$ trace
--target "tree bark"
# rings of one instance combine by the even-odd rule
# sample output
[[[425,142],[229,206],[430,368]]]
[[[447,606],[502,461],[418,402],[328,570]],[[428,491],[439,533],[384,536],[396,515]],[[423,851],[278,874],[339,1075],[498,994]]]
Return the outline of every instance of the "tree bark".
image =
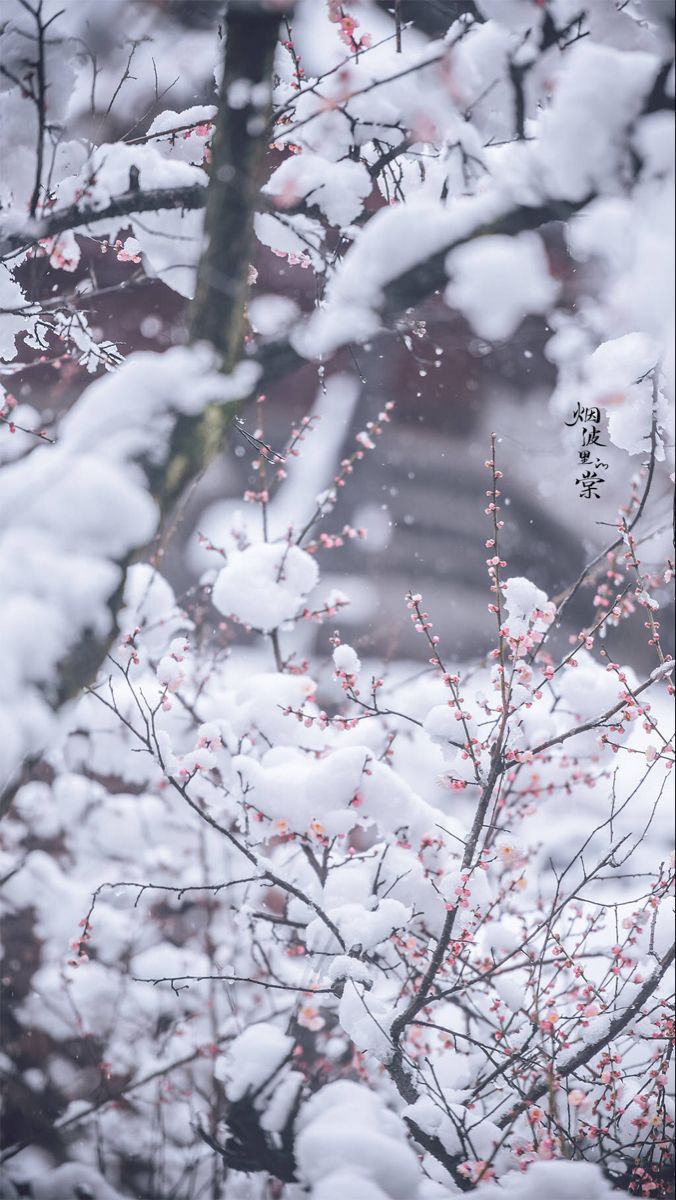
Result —
[[[262,0],[230,0],[227,12],[224,74],[212,145],[212,161],[205,216],[204,246],[198,269],[195,295],[189,314],[190,342],[209,342],[218,355],[225,373],[232,370],[241,356],[255,213],[262,180],[272,115],[272,82],[274,59],[282,13],[280,5],[268,5]],[[239,405],[210,404],[198,419],[179,416],[172,435],[169,458],[156,491],[163,514],[171,508],[188,484],[203,470],[223,446],[232,416]]]

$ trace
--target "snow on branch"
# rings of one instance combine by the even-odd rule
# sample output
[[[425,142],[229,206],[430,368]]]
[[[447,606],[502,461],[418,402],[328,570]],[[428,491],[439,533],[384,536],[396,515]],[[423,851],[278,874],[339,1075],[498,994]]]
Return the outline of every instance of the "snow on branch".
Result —
[[[21,637],[15,627],[7,650],[12,734],[5,741],[2,769],[3,784],[9,783],[24,757],[46,742],[57,709],[95,676],[114,635],[117,610],[122,603],[126,569],[135,553],[153,538],[161,512],[167,512],[190,480],[196,477],[219,449],[236,406],[250,395],[260,373],[254,364],[236,364],[242,338],[254,205],[271,101],[271,69],[280,15],[258,6],[232,6],[228,20],[229,35],[221,106],[217,117],[212,180],[206,218],[207,244],[193,308],[193,337],[210,348],[175,350],[162,356],[136,355],[117,373],[90,388],[61,427],[59,443],[47,463],[38,451],[2,473],[3,508],[15,517],[3,533],[2,554],[12,561],[17,539],[24,545],[23,560],[30,568],[25,578],[12,571],[8,615],[21,608]],[[245,65],[255,88],[250,103],[231,105],[231,86]],[[36,663],[30,657],[37,621],[44,627],[47,605],[51,611]],[[37,563],[52,562],[52,577],[41,575]],[[35,487],[38,500],[26,505],[20,498]],[[236,171],[239,183],[235,186],[227,173]],[[44,581],[36,596],[35,579]],[[74,607],[74,586],[80,599]]]
[[[673,1159],[672,828],[674,662],[664,619],[675,571],[665,512],[673,478],[673,21],[651,0],[429,2],[230,0],[222,29],[214,5],[116,3],[116,28],[98,0],[5,0],[0,113],[13,146],[0,187],[0,339],[8,391],[0,390],[0,740],[2,913],[11,1026],[2,1067],[10,1125],[0,1165],[2,1195],[207,1196],[220,1199],[443,1200],[463,1192],[482,1200],[607,1200],[618,1192],[668,1200]],[[486,450],[448,498],[450,532],[475,537],[485,559],[465,609],[460,593],[472,567],[449,553],[447,593],[428,601],[414,516],[399,618],[350,606],[349,592],[372,597],[368,512],[386,540],[402,522],[382,509],[378,472],[393,462],[434,535],[439,527],[426,462],[437,436],[417,434],[426,396],[408,385],[434,364],[448,402],[462,404],[462,360],[498,348],[514,366],[518,406],[492,395]],[[565,476],[572,459],[615,477],[613,503],[589,488],[553,519],[537,472],[540,424],[560,432],[551,474]],[[520,516],[515,420],[527,411],[530,503],[543,518],[540,538]],[[579,527],[591,542],[569,569],[550,531]],[[347,552],[350,579],[326,574],[332,555]],[[432,39],[425,32],[431,11],[450,28]],[[355,480],[379,502],[365,505],[349,491]],[[402,564],[386,545],[381,560],[400,578]]]

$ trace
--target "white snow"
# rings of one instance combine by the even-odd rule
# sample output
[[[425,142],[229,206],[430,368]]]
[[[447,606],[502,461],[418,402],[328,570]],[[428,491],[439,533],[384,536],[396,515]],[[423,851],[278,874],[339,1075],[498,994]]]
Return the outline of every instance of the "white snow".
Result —
[[[529,313],[554,332],[546,352],[559,379],[551,403],[572,455],[579,431],[562,429],[577,405],[598,408],[616,483],[645,456],[655,413],[657,465],[650,503],[662,501],[673,454],[673,114],[644,111],[658,73],[674,49],[655,0],[590,4],[577,40],[577,0],[477,0],[483,21],[458,21],[436,42],[408,25],[397,48],[392,16],[374,5],[297,0],[291,26],[306,75],[299,91],[289,48],[276,52],[274,164],[254,222],[259,240],[287,262],[262,269],[247,310],[245,362],[226,378],[205,348],[130,357],[84,318],[94,277],[75,283],[83,323],[69,333],[71,273],[37,308],[73,362],[94,373],[111,366],[55,423],[56,445],[0,428],[4,465],[0,480],[0,762],[10,778],[28,755],[43,754],[39,776],[18,789],[0,844],[3,914],[33,925],[30,987],[15,1011],[22,1039],[37,1031],[49,1049],[17,1082],[60,1093],[57,1126],[74,1119],[73,1162],[55,1168],[42,1148],[27,1148],[7,1165],[42,1200],[82,1187],[113,1200],[117,1162],[158,1163],[157,1112],[162,1114],[161,1178],[147,1183],[158,1195],[209,1192],[215,1161],[193,1132],[198,1109],[253,1094],[262,1129],[274,1136],[294,1120],[299,1181],[289,1189],[317,1200],[441,1200],[458,1192],[447,1172],[414,1142],[406,1115],[478,1171],[503,1137],[496,1123],[519,1097],[519,1051],[560,1069],[606,1034],[666,951],[670,916],[654,885],[671,835],[664,745],[650,723],[668,724],[665,671],[607,670],[595,646],[552,673],[529,653],[555,612],[545,593],[527,578],[508,578],[501,600],[508,678],[514,666],[503,782],[486,815],[491,835],[468,869],[461,867],[479,792],[466,736],[479,739],[476,768],[484,777],[501,720],[500,673],[493,658],[458,671],[462,719],[421,638],[417,663],[378,662],[320,633],[321,656],[310,655],[313,625],[295,620],[347,584],[334,573],[319,592],[317,559],[294,542],[320,503],[326,533],[340,532],[335,477],[349,428],[366,450],[376,439],[357,413],[359,379],[347,355],[339,376],[331,352],[390,328],[426,360],[433,328],[399,279],[412,269],[423,293],[433,257],[436,306],[444,296],[482,340],[512,339]],[[82,273],[103,253],[190,296],[202,242],[202,212],[173,210],[99,218],[110,201],[132,186],[207,189],[214,113],[213,64],[221,45],[214,29],[179,27],[168,7],[119,0],[121,37],[111,42],[100,3],[67,4],[47,45],[50,210],[94,205],[94,219],[39,246],[43,266]],[[257,343],[284,337],[321,368],[309,435],[266,509],[221,499],[204,530],[222,553],[202,549],[192,564],[216,606],[181,606],[157,568],[133,561],[158,531],[150,477],[163,463],[177,415],[252,395]],[[548,1160],[546,1104],[539,1133],[523,1113],[492,1160],[497,1179],[479,1183],[476,1200],[605,1200],[611,1190],[596,1165]],[[643,1046],[653,1046],[664,985],[613,1044],[626,1084],[611,1124],[625,1163],[639,1156],[646,1134],[634,1122],[645,1102],[648,1136],[661,1120]],[[12,148],[0,186],[1,234],[40,232],[27,216],[35,180],[36,105],[7,75],[0,90],[0,119]],[[401,1043],[421,1098],[406,1109],[390,1075],[392,1022],[415,994],[450,910],[455,926],[436,982],[465,992],[427,996],[433,1027],[412,1024]],[[33,264],[20,252],[0,272],[0,349],[43,354],[42,325],[16,310],[35,297]],[[576,1154],[598,1154],[574,1132],[603,1098],[595,1060],[566,1081],[559,1096]],[[93,692],[65,705],[62,662],[92,636],[111,649]],[[566,736],[613,707],[646,676],[650,707],[600,745],[599,728]],[[22,74],[31,13],[11,0],[0,37],[3,61]],[[382,716],[361,713],[339,685],[352,675],[382,676]],[[558,289],[559,248],[537,227],[544,213],[559,218],[576,270]],[[108,1072],[133,1084],[134,1104],[87,1109]],[[267,106],[270,90],[241,77],[229,91],[232,108]],[[387,548],[390,506],[372,496],[360,508],[375,525],[374,547]],[[270,1182],[230,1172],[227,1200],[249,1200]],[[43,406],[17,390],[16,419],[35,430]],[[571,45],[540,47],[547,16],[570,31]],[[524,138],[517,137],[513,66],[523,68]],[[165,87],[173,104],[139,137],[139,113],[153,113]],[[74,1062],[70,1051],[84,1035],[103,1062]],[[662,532],[642,544],[646,575],[666,539]],[[354,567],[357,620],[382,620],[376,603],[367,613]],[[641,578],[636,597],[666,610],[665,597]],[[91,119],[92,89],[100,112],[115,93],[114,124]],[[191,977],[178,990],[129,977]],[[276,670],[270,633],[278,628],[286,670]],[[125,584],[118,633],[108,601]],[[109,127],[131,131],[123,141],[96,144]],[[371,35],[373,47],[351,55],[349,39]],[[563,880],[571,901],[549,922]],[[264,634],[239,639],[227,617]],[[154,338],[163,322],[146,317],[140,336]],[[557,1054],[546,1049],[564,1030],[569,1043]],[[99,1142],[109,1178],[94,1173]],[[483,1087],[498,1061],[506,1072]]]
[[[375,213],[366,226],[355,238],[353,245],[329,280],[324,307],[317,310],[306,324],[294,334],[293,343],[298,352],[310,358],[329,353],[349,341],[366,341],[380,325],[378,310],[384,289],[388,283],[429,256],[440,253],[465,237],[474,229],[495,218],[503,209],[507,199],[489,193],[472,197],[459,197],[452,210],[446,210],[424,198],[415,197],[402,205],[391,206]]]
[[[337,671],[343,672],[348,675],[357,676],[361,670],[361,663],[358,656],[353,648],[345,642],[335,648],[333,652],[333,661]]]
[[[654,55],[635,51],[628,53],[610,47],[582,41],[568,50],[558,79],[551,106],[542,116],[536,157],[543,172],[543,182],[548,194],[577,202],[607,188],[613,192],[625,162],[625,134],[637,117],[651,88],[659,67]]]
[[[375,950],[377,946],[390,936],[393,930],[407,926],[412,911],[395,899],[385,898],[370,912],[361,904],[348,904],[330,910],[330,915],[340,931],[347,949],[360,945],[365,950]]]
[[[350,1195],[361,1200],[379,1200],[384,1197],[394,1200],[416,1200],[421,1177],[415,1156],[406,1144],[403,1127],[395,1114],[388,1110],[377,1095],[349,1081],[331,1083],[311,1098],[303,1108],[296,1145],[299,1170],[303,1181],[313,1187],[313,1200],[343,1200]]]
[[[446,302],[451,306],[458,309],[466,316],[476,333],[491,340],[501,340],[510,337],[529,313],[545,313],[555,302],[559,288],[551,275],[541,239],[535,233],[523,233],[515,237],[488,235],[455,250],[447,257],[446,265],[451,281],[445,291]]]
[[[118,563],[133,547],[145,545],[155,531],[158,515],[138,460],[156,460],[171,431],[176,411],[196,416],[207,403],[248,394],[257,370],[247,363],[229,378],[217,372],[212,354],[204,347],[196,349],[174,348],[163,355],[144,353],[131,356],[122,368],[92,383],[60,425],[57,445],[38,445],[27,457],[4,467],[0,479],[0,507],[6,516],[0,536],[0,575],[4,583],[0,606],[0,651],[3,663],[0,700],[4,731],[0,753],[0,779],[6,781],[27,752],[35,753],[45,740],[52,722],[50,701],[57,689],[57,667],[87,630],[102,638],[112,627],[108,603],[121,577]]]
[[[546,609],[549,602],[546,594],[529,580],[523,577],[511,577],[505,581],[504,603],[508,616],[507,624],[512,637],[517,637],[525,633],[533,622],[536,611]]]
[[[427,714],[424,719],[423,728],[433,742],[441,747],[445,758],[451,761],[457,756],[457,745],[465,742],[466,736],[462,723],[455,718],[454,711],[447,703],[443,705],[435,705]]]
[[[253,545],[232,553],[227,564],[219,573],[213,586],[212,599],[216,608],[226,616],[232,616],[241,623],[264,632],[271,632],[299,615],[303,608],[307,597],[318,581],[319,575],[315,560],[297,546],[286,543]]]
[[[273,173],[262,191],[272,197],[280,211],[291,207],[302,201],[309,205],[317,205],[331,224],[342,226],[350,224],[361,212],[364,200],[371,192],[372,182],[366,167],[361,163],[348,160],[333,162],[310,152],[306,150],[303,154],[290,156]]]
[[[250,1092],[256,1092],[273,1077],[293,1049],[294,1039],[267,1022],[260,1022],[249,1025],[233,1042],[224,1058],[217,1065],[216,1075],[225,1081],[229,1100],[237,1101]]]
[[[289,328],[296,318],[299,312],[297,304],[287,296],[269,294],[258,296],[248,303],[248,314],[253,329],[266,337],[273,337],[280,336]]]
[[[478,1200],[539,1200],[596,1200],[605,1200],[616,1194],[612,1186],[604,1177],[600,1167],[592,1163],[557,1161],[533,1163],[526,1172],[516,1171],[504,1175],[499,1183],[483,1183],[473,1192]]]

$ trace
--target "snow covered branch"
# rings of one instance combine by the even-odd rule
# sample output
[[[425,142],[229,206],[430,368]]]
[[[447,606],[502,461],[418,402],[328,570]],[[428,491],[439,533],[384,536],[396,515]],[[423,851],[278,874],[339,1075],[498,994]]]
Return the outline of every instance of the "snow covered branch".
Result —
[[[668,1200],[673,1159],[673,890],[669,788],[674,772],[673,653],[665,617],[676,570],[666,522],[674,449],[673,22],[655,0],[494,0],[379,3],[367,0],[230,0],[221,29],[219,5],[115,3],[91,1],[6,0],[0,31],[0,117],[12,146],[0,186],[0,347],[6,360],[0,399],[0,744],[2,913],[10,1028],[2,1066],[9,1115],[0,1191],[14,1198],[210,1196],[211,1200],[440,1200],[470,1192],[479,1200],[608,1200],[619,1192]],[[401,608],[379,606],[380,563],[400,582]],[[571,541],[569,564],[552,530]]]
[[[4,237],[0,242],[0,258],[4,259],[23,254],[42,240],[56,238],[62,233],[72,231],[87,232],[89,226],[95,226],[98,221],[108,223],[133,215],[147,213],[158,213],[165,209],[191,210],[204,208],[206,201],[206,186],[201,183],[180,187],[158,188],[142,191],[137,187],[117,195],[101,206],[77,203],[33,222],[31,226]]]

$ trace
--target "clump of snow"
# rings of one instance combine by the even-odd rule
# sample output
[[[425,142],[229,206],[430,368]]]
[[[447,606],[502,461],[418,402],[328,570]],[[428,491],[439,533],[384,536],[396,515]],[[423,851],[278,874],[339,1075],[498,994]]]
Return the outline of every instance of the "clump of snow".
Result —
[[[158,682],[170,692],[176,692],[185,678],[184,670],[181,665],[181,658],[172,654],[164,655],[158,664],[157,673]]]
[[[529,313],[544,313],[553,304],[558,293],[558,285],[551,276],[542,241],[536,234],[527,232],[514,237],[495,235],[482,237],[451,252],[447,258],[446,265],[451,281],[446,289],[445,297],[448,304],[459,309],[467,318],[478,335],[493,340],[509,338]]]
[[[365,342],[380,326],[379,310],[386,285],[429,256],[442,252],[486,222],[496,218],[504,209],[506,198],[487,193],[479,196],[458,197],[451,210],[445,210],[425,197],[414,197],[403,205],[390,206],[377,212],[355,238],[351,249],[335,270],[328,282],[325,305],[314,313],[305,326],[295,331],[292,340],[297,351],[309,358],[328,353],[351,341]]]
[[[157,462],[167,445],[177,412],[196,417],[207,404],[248,395],[258,369],[247,363],[227,377],[218,371],[214,353],[205,346],[195,348],[175,347],[165,354],[143,353],[132,355],[121,369],[93,382],[62,422],[56,445],[39,444],[27,457],[4,467],[0,481],[0,507],[5,517],[0,537],[0,576],[4,584],[0,601],[0,652],[3,664],[0,697],[3,731],[0,752],[0,779],[7,779],[27,752],[37,752],[53,722],[50,702],[57,691],[58,666],[87,631],[99,638],[111,631],[112,615],[108,603],[121,578],[120,562],[133,547],[145,545],[156,529],[159,511],[149,491],[141,464]]]
[[[504,590],[504,603],[508,616],[507,623],[510,635],[515,638],[525,634],[533,623],[536,613],[547,609],[549,603],[547,595],[529,580],[523,577],[512,577],[505,581]]]
[[[370,984],[371,978],[368,966],[357,958],[344,955],[337,955],[332,959],[327,972],[327,977],[332,983],[341,980],[350,979],[356,982]]]
[[[608,187],[612,191],[623,166],[625,152],[625,132],[637,118],[652,87],[659,65],[655,55],[634,50],[629,53],[610,47],[581,41],[567,52],[557,83],[551,106],[541,119],[541,132],[536,154],[542,169],[544,186],[549,194],[576,202]]]
[[[369,990],[363,985],[357,985],[353,980],[346,980],[340,1001],[338,1013],[340,1025],[356,1047],[382,1061],[386,1061],[391,1054],[392,1046],[388,1031],[394,1015],[394,1011],[389,997],[385,998],[379,989]]]
[[[601,343],[585,363],[585,379],[591,403],[604,407],[608,416],[608,433],[613,443],[630,454],[645,453],[648,447],[652,421],[654,388],[652,374],[659,357],[659,348],[656,342],[644,333],[635,332]],[[666,421],[666,406],[659,402],[655,416]],[[658,438],[657,457],[662,459],[665,453]]]
[[[148,134],[154,135],[167,131],[167,138],[156,138],[153,143],[156,149],[168,159],[198,164],[203,158],[205,145],[212,135],[212,122],[216,114],[216,108],[212,105],[195,105],[180,111],[166,110],[156,116],[148,127]],[[181,129],[179,134],[172,135],[171,130]]]
[[[455,717],[454,712],[449,705],[435,705],[427,714],[423,723],[423,728],[433,742],[441,747],[445,757],[452,760],[456,756],[458,744],[464,742],[466,736],[462,730],[462,726]],[[459,738],[459,730],[463,732],[463,736]]]
[[[239,552],[234,552],[214,583],[212,597],[215,607],[226,616],[231,616],[241,623],[264,632],[271,632],[299,615],[309,592],[316,586],[319,576],[316,560],[298,547],[285,543],[266,543],[250,546]]]
[[[354,676],[358,675],[361,669],[361,663],[359,657],[350,645],[343,643],[335,648],[333,652],[333,661],[337,671],[349,675]]]
[[[169,187],[206,187],[209,178],[201,167],[171,155],[171,145],[154,139],[147,144],[131,145],[121,142],[94,146],[88,159],[86,177],[80,172],[61,179],[55,189],[58,207],[62,209],[78,202],[90,209],[105,211],[113,199],[128,192],[131,168],[138,172],[138,184],[141,190]],[[164,209],[157,213],[148,213],[132,224],[135,236],[146,258],[147,273],[158,272],[166,284],[185,296],[191,296],[194,288],[195,270],[200,252],[203,221],[203,211]],[[90,220],[80,227],[95,235],[114,239],[120,226],[119,216]],[[202,158],[193,141],[194,156]]]
[[[270,1097],[265,1096],[265,1107],[260,1119],[260,1127],[270,1132],[281,1132],[287,1124],[289,1117],[297,1102],[299,1093],[304,1083],[304,1076],[299,1072],[289,1070],[288,1074],[283,1075],[274,1087]]]
[[[372,187],[371,178],[364,164],[346,159],[339,162],[333,162],[307,151],[300,155],[294,155],[284,161],[273,173],[263,191],[273,197],[280,210],[291,207],[301,201],[318,206],[331,224],[341,226],[351,223],[361,212],[365,198],[369,195]]]
[[[224,1058],[216,1066],[217,1077],[226,1081],[226,1090],[230,1101],[241,1100],[247,1093],[258,1091],[278,1070],[293,1050],[294,1039],[267,1022],[260,1022],[248,1026],[233,1042]]]
[[[634,332],[607,341],[599,345],[587,362],[585,374],[591,395],[602,402],[604,398],[631,385],[636,383],[653,369],[659,357],[659,348],[652,338],[641,332]]]
[[[253,730],[258,730],[270,745],[279,746],[313,745],[316,731],[308,728],[284,714],[286,709],[309,711],[314,714],[317,710],[312,700],[317,686],[309,676],[262,672],[257,672],[239,681],[234,693],[233,702],[228,705],[228,714],[233,731],[240,737],[244,737]],[[222,712],[223,700],[219,697],[215,712]]]
[[[438,1138],[449,1154],[462,1154],[462,1145],[457,1127],[462,1125],[462,1118],[466,1110],[451,1101],[444,1095],[443,1107],[429,1096],[425,1095],[419,1097],[417,1101],[404,1110],[404,1115],[416,1124],[416,1126],[433,1137]]]
[[[330,915],[340,931],[346,946],[349,949],[360,944],[364,950],[373,950],[389,937],[394,930],[406,926],[411,916],[411,910],[397,900],[385,898],[370,912],[361,904],[346,904],[330,911]]]
[[[247,755],[238,755],[232,763],[259,811],[272,820],[284,819],[292,830],[304,833],[309,831],[330,836],[345,835],[356,825],[374,825],[389,832],[406,827],[412,840],[417,841],[432,831],[443,818],[441,813],[416,795],[402,778],[371,757],[367,745],[341,746],[318,760],[289,745],[272,748],[258,761]],[[368,761],[368,775],[363,769]]]
[[[179,629],[190,625],[185,616],[178,608],[172,588],[158,570],[145,563],[135,563],[127,570],[123,602],[117,618],[122,636],[132,636],[137,628],[142,631],[141,645],[145,654],[158,658],[162,656],[168,643],[177,634]]]
[[[378,1095],[350,1081],[337,1081],[320,1090],[303,1107],[297,1126],[296,1154],[300,1178],[311,1187],[313,1200],[344,1200],[348,1196],[366,1200],[417,1200],[421,1175],[415,1155],[407,1144],[403,1125],[395,1114],[388,1110]]]
[[[265,337],[274,337],[279,336],[285,332],[297,317],[299,310],[295,302],[286,296],[270,294],[256,297],[248,303],[248,315],[253,329]]]
[[[502,1177],[499,1184],[494,1182],[481,1184],[474,1193],[476,1200],[545,1200],[601,1200],[605,1200],[616,1194],[612,1186],[604,1176],[600,1167],[591,1163],[560,1161],[534,1162],[525,1173],[521,1171],[510,1172]]]

